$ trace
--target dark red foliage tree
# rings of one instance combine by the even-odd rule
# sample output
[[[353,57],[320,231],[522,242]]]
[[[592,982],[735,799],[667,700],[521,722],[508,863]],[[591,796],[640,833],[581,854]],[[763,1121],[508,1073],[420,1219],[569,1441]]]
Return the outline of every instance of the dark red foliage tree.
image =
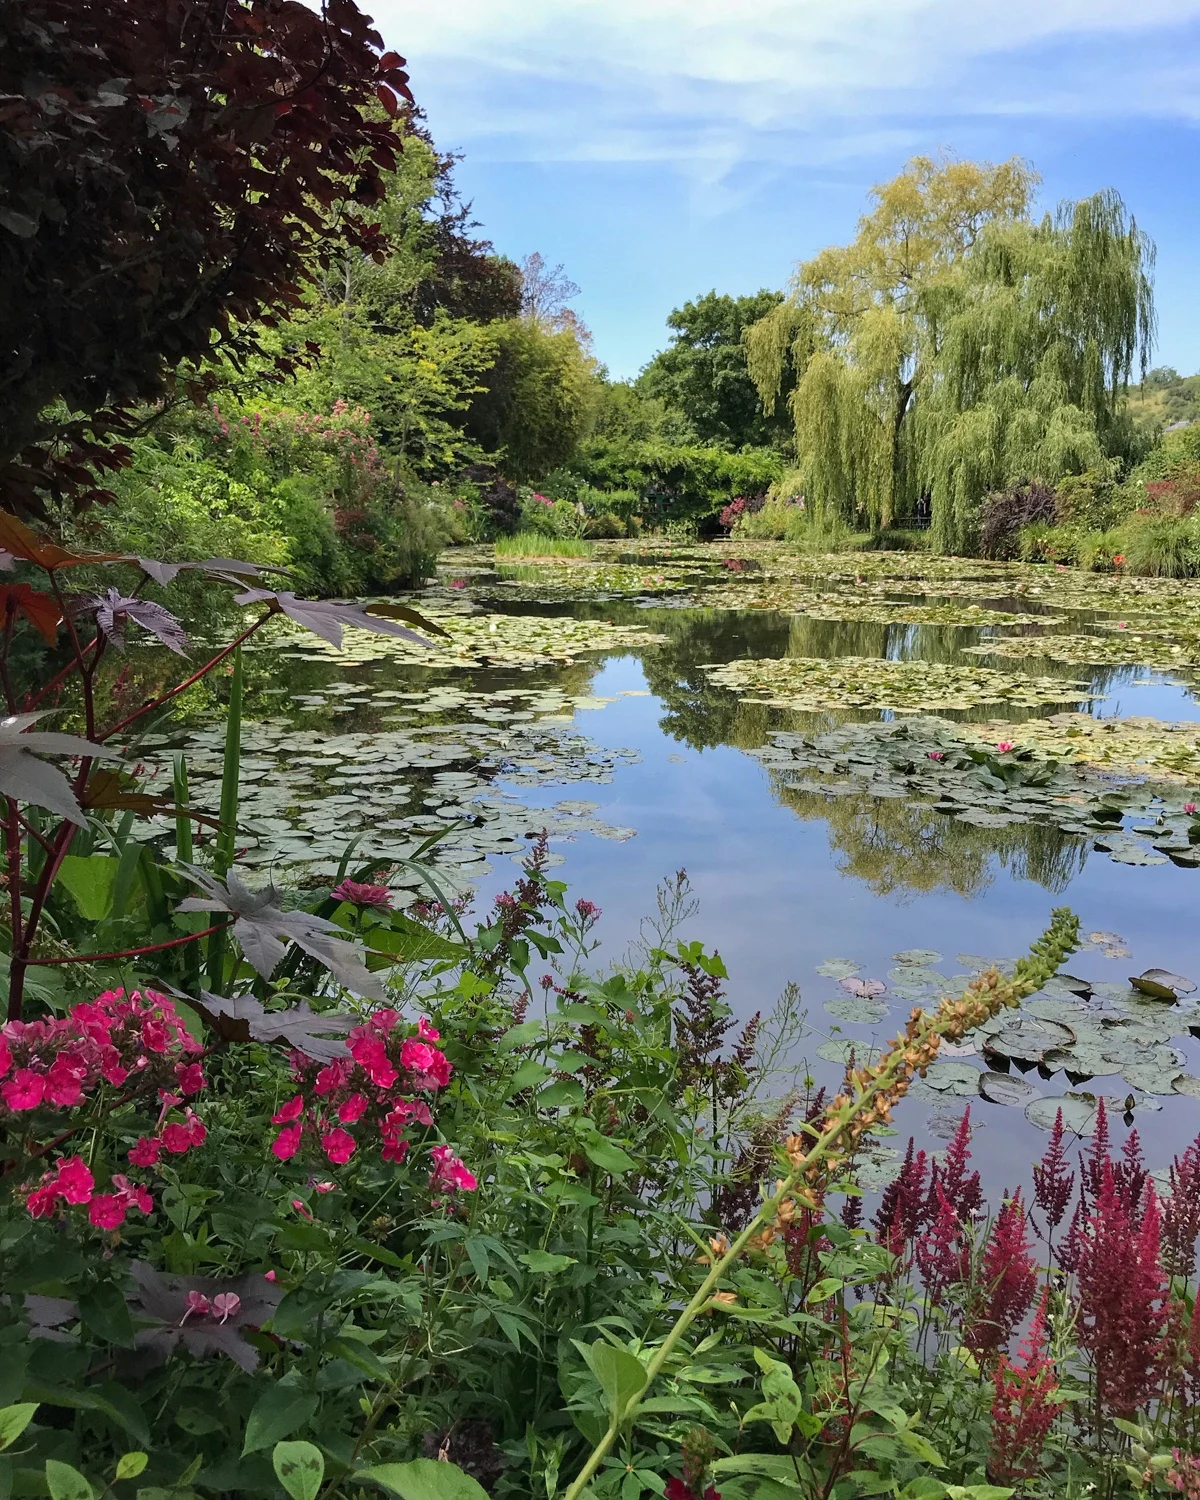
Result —
[[[236,361],[256,348],[255,325],[285,319],[330,254],[348,244],[377,255],[379,228],[354,207],[378,202],[400,145],[395,116],[409,93],[401,56],[389,51],[353,0],[325,0],[317,9],[293,0],[0,0],[0,404],[0,504],[36,514],[45,494],[95,499],[93,471],[121,464],[124,454],[99,440],[131,429],[133,405],[163,397],[181,367],[193,370],[192,394],[203,390],[203,366],[221,354]]]

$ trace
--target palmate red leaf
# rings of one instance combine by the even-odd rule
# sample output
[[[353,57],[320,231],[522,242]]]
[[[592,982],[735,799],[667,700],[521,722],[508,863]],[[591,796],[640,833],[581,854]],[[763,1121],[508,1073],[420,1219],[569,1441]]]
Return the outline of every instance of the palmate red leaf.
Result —
[[[34,590],[28,584],[20,583],[0,587],[0,609],[7,618],[8,613],[20,614],[38,631],[52,648],[57,642],[58,629],[62,621],[62,612],[57,600],[51,595]]]
[[[47,571],[84,564],[124,560],[124,554],[78,554],[65,550],[54,543],[40,538],[22,522],[8,513],[0,511],[0,548],[17,558],[34,563]]]

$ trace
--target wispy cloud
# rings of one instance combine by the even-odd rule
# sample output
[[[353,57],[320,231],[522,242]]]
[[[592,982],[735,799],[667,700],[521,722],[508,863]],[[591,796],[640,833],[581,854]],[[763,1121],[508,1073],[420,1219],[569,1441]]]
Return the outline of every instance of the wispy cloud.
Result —
[[[1200,71],[1179,39],[1200,27],[1199,0],[835,0],[421,0],[377,0],[377,15],[390,42],[409,55],[416,83],[473,153],[513,160],[665,161],[730,164],[749,158],[788,160],[841,156],[859,135],[872,137],[915,108],[927,118],[1033,114],[1075,117],[1151,114],[1193,119],[1200,115]]]

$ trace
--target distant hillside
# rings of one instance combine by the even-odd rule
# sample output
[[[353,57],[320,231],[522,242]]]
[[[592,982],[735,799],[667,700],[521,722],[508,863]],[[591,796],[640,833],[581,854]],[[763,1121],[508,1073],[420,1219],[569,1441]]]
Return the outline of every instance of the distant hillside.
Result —
[[[1130,387],[1129,406],[1133,415],[1139,422],[1166,427],[1178,422],[1190,422],[1200,419],[1200,373],[1183,377],[1172,367],[1160,367],[1150,371],[1142,385]]]

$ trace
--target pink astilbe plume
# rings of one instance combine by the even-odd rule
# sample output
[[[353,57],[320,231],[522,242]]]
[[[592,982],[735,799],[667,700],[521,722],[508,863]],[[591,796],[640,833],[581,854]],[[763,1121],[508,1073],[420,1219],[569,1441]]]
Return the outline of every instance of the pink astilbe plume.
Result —
[[[978,1286],[970,1308],[963,1340],[981,1364],[988,1364],[1006,1345],[1033,1303],[1038,1275],[1030,1253],[1025,1208],[1018,1192],[1004,1203],[993,1222],[978,1273]]]
[[[933,1303],[941,1303],[949,1289],[964,1282],[969,1274],[970,1252],[960,1216],[953,1202],[948,1198],[940,1180],[935,1176],[932,1188],[938,1208],[931,1226],[917,1238],[915,1246],[916,1264],[930,1299]]]
[[[885,1189],[880,1206],[872,1222],[879,1243],[886,1246],[893,1254],[901,1254],[916,1235],[924,1222],[927,1173],[927,1158],[924,1150],[916,1151],[914,1139],[910,1137],[900,1173]]]
[[[967,1221],[980,1210],[983,1201],[979,1172],[968,1170],[971,1157],[969,1143],[971,1138],[970,1107],[967,1107],[940,1163],[935,1163],[932,1170],[927,1212],[928,1218],[932,1219],[939,1210],[935,1190],[938,1186],[955,1211],[960,1221]]]
[[[1169,1276],[1187,1279],[1194,1274],[1196,1267],[1196,1246],[1200,1233],[1200,1136],[1182,1155],[1175,1158],[1169,1170],[1170,1192],[1162,1209],[1162,1256],[1164,1268]]]
[[[1167,1327],[1169,1320],[1168,1289],[1160,1259],[1160,1214],[1152,1183],[1146,1184],[1140,1225],[1137,1229],[1118,1189],[1112,1162],[1105,1162],[1095,1203],[1081,1234],[1078,1268],[1079,1344],[1092,1357],[1099,1413],[1128,1418],[1155,1398],[1161,1389],[1168,1353]]]
[[[1064,1137],[1063,1115],[1061,1107],[1057,1112],[1049,1143],[1041,1161],[1033,1166],[1034,1194],[1035,1203],[1042,1212],[1049,1231],[1053,1231],[1063,1219],[1075,1186],[1075,1174],[1067,1167]]]
[[[1056,1369],[1046,1354],[1046,1332],[1048,1292],[1044,1291],[1027,1335],[1019,1347],[1017,1362],[1010,1362],[1006,1355],[1001,1355],[993,1376],[992,1435],[988,1466],[988,1479],[1001,1485],[1033,1478],[1039,1473],[1042,1449],[1057,1417],[1068,1403],[1055,1400],[1059,1387]]]
[[[1082,1251],[1083,1241],[1088,1215],[1085,1201],[1081,1193],[1066,1234],[1054,1251],[1054,1257],[1061,1271],[1070,1275],[1077,1269]]]

